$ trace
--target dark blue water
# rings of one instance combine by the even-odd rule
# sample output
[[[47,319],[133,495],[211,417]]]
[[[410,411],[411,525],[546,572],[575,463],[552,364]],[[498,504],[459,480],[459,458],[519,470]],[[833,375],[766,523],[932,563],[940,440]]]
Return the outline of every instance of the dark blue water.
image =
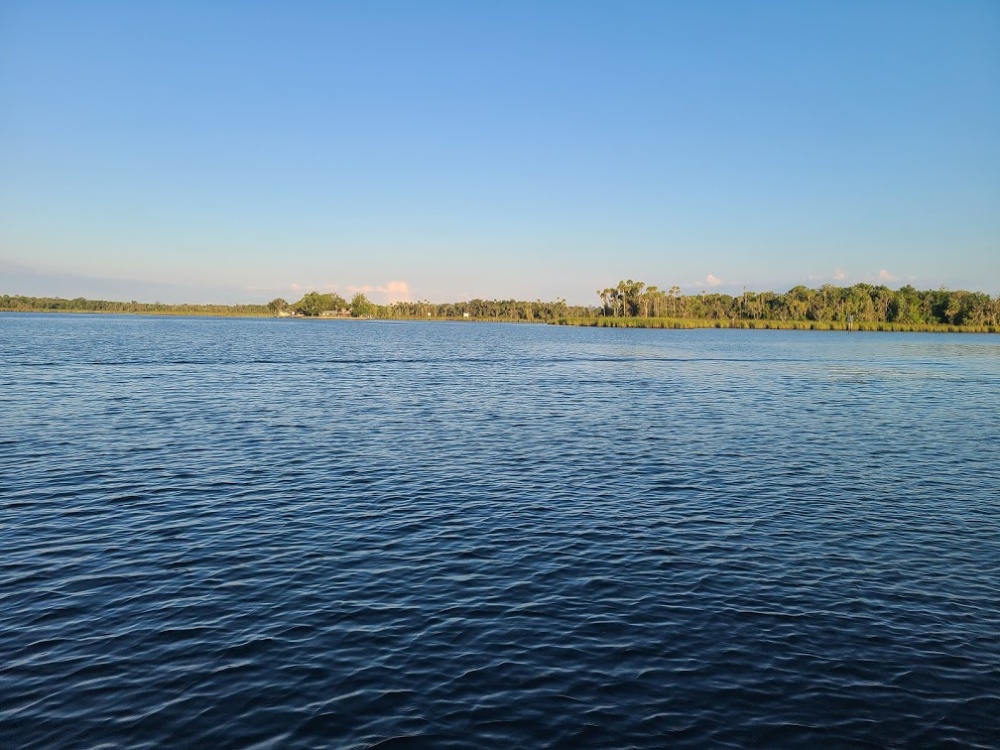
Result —
[[[751,331],[631,331],[506,325],[5,315],[0,316],[0,735],[2,747],[567,747],[997,747],[1000,738],[1000,336]]]

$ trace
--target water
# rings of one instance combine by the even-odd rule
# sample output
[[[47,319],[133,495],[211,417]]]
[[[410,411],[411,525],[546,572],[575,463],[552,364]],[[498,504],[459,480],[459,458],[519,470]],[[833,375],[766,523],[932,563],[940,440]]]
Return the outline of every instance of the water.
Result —
[[[2,315],[0,329],[0,743],[4,747],[497,747],[998,746],[1000,738],[1000,336],[778,331],[642,331],[471,324]]]

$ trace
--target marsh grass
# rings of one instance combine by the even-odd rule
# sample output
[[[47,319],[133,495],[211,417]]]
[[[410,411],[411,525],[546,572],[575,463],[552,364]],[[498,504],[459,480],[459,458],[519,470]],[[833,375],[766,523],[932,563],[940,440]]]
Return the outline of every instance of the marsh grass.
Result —
[[[587,318],[560,318],[554,324],[575,326],[621,328],[682,329],[723,328],[764,330],[804,330],[847,331],[847,324],[842,321],[794,321],[739,319],[699,319],[616,317],[591,317]],[[970,333],[1000,333],[1000,327],[989,325],[967,326],[944,324],[912,324],[881,322],[853,323],[852,330],[860,332],[884,331],[889,332],[947,332]]]

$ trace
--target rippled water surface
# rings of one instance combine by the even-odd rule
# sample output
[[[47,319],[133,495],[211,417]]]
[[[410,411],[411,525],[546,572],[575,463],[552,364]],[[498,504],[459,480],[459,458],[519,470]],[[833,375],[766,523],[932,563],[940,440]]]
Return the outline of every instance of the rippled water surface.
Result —
[[[1000,337],[983,335],[867,334],[781,331],[636,331],[474,324],[6,315],[0,325],[0,747],[549,747],[998,746],[1000,718]]]

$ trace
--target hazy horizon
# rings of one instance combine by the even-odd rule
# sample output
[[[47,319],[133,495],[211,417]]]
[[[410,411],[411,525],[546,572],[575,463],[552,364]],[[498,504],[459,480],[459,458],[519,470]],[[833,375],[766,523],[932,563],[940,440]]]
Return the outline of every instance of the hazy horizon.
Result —
[[[266,290],[243,290],[233,287],[203,287],[198,289],[161,283],[124,279],[106,279],[68,274],[37,274],[28,269],[0,261],[0,277],[10,280],[21,291],[12,291],[0,288],[0,295],[61,298],[66,299],[81,298],[171,304],[265,304],[278,296],[294,303],[310,292],[336,292],[348,300],[358,291],[380,304],[402,301],[424,300],[437,304],[468,301],[477,297],[435,298],[417,297],[393,286],[377,288],[337,288],[333,286],[293,289],[290,294],[272,293]],[[805,282],[765,288],[746,288],[747,291],[784,293],[798,284],[816,289],[826,283],[839,287],[862,283],[878,286],[883,285],[895,290],[912,282],[876,278],[852,280],[836,279],[817,283]],[[570,305],[600,306],[598,295],[594,292],[592,301],[585,293],[577,296],[523,297],[503,293],[492,296],[479,296],[480,299],[507,299],[553,301],[564,298]],[[745,290],[741,285],[710,286],[698,291],[736,296]],[[665,291],[670,288],[652,279],[634,279],[659,287]],[[963,291],[984,292],[993,296],[999,295],[980,289],[969,288]],[[612,286],[617,282],[609,278],[601,287]],[[700,292],[682,289],[681,294],[696,294]],[[920,291],[938,288],[917,286]]]
[[[374,300],[557,299],[596,305],[595,290],[629,277],[689,293],[865,283],[1000,292],[1000,4],[972,0],[956,5],[922,2],[809,6],[786,2],[705,6],[656,2],[465,5],[445,2],[228,6],[95,4],[9,2],[0,11],[0,294],[230,303],[296,298],[306,291],[365,292]]]

